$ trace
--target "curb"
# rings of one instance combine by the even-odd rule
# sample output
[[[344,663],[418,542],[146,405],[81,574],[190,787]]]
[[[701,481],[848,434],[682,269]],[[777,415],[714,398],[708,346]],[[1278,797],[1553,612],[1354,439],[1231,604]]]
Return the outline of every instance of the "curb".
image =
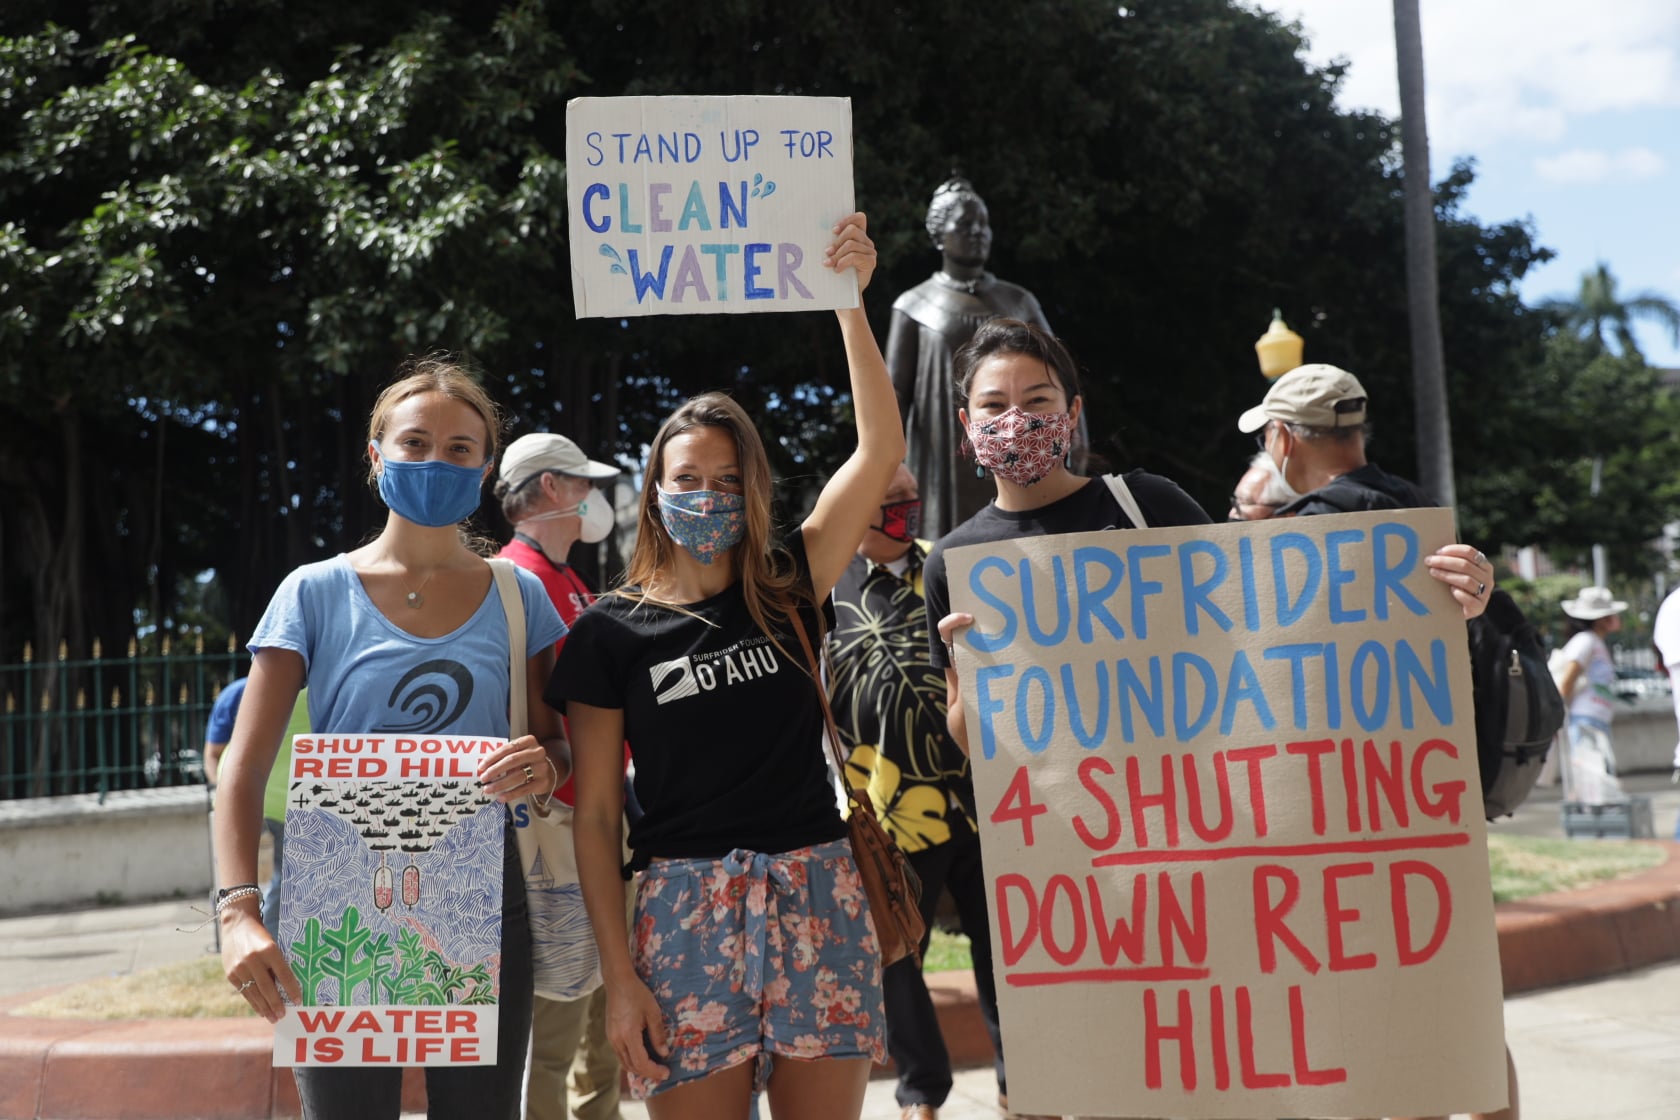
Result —
[[[1668,853],[1667,861],[1657,867],[1603,884],[1498,905],[1496,911],[1504,990],[1508,996],[1629,971],[1680,957],[1680,842],[1651,840]]]
[[[261,1120],[298,1116],[298,1101],[290,1070],[271,1067],[272,1029],[261,1020],[154,1020],[98,1021],[8,1016],[0,1004],[0,1120]],[[1609,883],[1497,905],[1496,918],[1505,994],[1510,995],[1598,978],[1680,958],[1680,843],[1656,840],[1669,856],[1663,865]],[[979,1012],[971,971],[930,973],[927,983],[954,1067],[987,1066],[993,1061],[991,1045]],[[424,1111],[424,1071],[408,1068],[404,1080],[403,1109]],[[20,1005],[42,993],[6,999],[3,1004]]]

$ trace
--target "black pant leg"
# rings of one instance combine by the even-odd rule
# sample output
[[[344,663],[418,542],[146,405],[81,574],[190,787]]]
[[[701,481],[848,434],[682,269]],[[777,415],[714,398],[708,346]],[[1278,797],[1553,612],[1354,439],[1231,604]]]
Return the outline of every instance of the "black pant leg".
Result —
[[[906,958],[885,969],[883,975],[883,993],[886,1016],[886,1047],[897,1069],[898,1083],[895,1095],[901,1107],[919,1103],[942,1107],[952,1088],[951,1064],[933,1005],[918,963]],[[951,853],[949,843],[906,854],[924,887],[919,906],[930,932],[921,945],[924,955],[931,937],[933,914],[944,886]]]
[[[979,1008],[994,1051],[994,1062],[1000,1093],[1008,1093],[993,963],[986,879],[978,835],[968,833],[962,841],[954,841],[944,846],[952,849],[952,859],[947,871],[946,885],[955,901],[964,930],[971,942],[971,950]]]

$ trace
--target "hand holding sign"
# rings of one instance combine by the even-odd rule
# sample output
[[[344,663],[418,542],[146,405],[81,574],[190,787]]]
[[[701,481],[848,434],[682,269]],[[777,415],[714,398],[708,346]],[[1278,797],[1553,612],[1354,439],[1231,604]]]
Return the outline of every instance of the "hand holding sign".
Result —
[[[1430,575],[1450,588],[1454,598],[1460,605],[1465,619],[1473,619],[1487,610],[1488,594],[1495,586],[1495,574],[1493,566],[1482,552],[1470,545],[1457,543],[1443,546],[1425,560]]]
[[[835,239],[824,252],[824,266],[836,272],[851,268],[856,269],[859,294],[867,288],[877,262],[877,254],[873,243],[867,234],[867,218],[862,212],[849,215],[835,226]]]

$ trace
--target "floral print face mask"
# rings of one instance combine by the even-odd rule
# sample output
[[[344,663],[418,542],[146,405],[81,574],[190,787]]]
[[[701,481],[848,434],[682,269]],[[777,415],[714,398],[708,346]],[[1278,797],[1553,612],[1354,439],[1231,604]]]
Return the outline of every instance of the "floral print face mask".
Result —
[[[702,564],[708,565],[739,542],[744,533],[746,512],[744,495],[719,491],[699,490],[672,493],[657,488],[657,498],[662,521],[671,538]]]
[[[985,420],[971,419],[968,434],[979,464],[1016,485],[1031,486],[1046,477],[1068,454],[1074,425],[1073,415],[1067,412],[1047,413],[1028,413],[1016,406]]]

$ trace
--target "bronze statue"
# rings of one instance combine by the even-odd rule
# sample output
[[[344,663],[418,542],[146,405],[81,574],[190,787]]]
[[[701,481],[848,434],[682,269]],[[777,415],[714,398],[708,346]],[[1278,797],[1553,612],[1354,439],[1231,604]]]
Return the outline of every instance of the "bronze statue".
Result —
[[[1017,318],[1050,330],[1036,297],[1022,287],[1000,280],[985,269],[993,238],[986,205],[967,180],[953,176],[935,190],[927,213],[926,230],[943,257],[942,268],[927,280],[900,295],[894,303],[885,356],[906,428],[909,468],[921,480],[922,535],[936,540],[983,507],[994,495],[994,486],[978,474],[958,419],[952,372],[953,356],[984,321],[999,317]],[[1082,467],[1086,442],[1083,421],[1074,446]]]

